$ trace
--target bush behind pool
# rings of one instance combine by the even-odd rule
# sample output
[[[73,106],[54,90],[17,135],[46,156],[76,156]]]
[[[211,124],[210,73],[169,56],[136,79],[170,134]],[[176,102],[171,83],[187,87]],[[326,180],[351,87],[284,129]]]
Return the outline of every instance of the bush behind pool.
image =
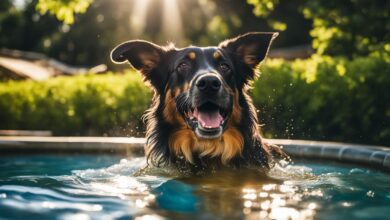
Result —
[[[269,58],[260,68],[262,73],[254,83],[251,93],[259,113],[260,122],[264,136],[276,138],[286,138],[327,140],[388,145],[390,141],[390,121],[389,92],[390,78],[389,59],[378,56],[356,58],[351,61],[344,58],[333,58],[325,56],[314,56],[310,59],[290,61]],[[13,81],[0,83],[0,129],[52,130],[55,135],[132,135],[142,136],[143,125],[140,118],[151,102],[151,92],[143,83],[140,75],[131,71],[124,74],[85,75],[73,77],[58,77],[43,82],[25,81],[17,82]]]

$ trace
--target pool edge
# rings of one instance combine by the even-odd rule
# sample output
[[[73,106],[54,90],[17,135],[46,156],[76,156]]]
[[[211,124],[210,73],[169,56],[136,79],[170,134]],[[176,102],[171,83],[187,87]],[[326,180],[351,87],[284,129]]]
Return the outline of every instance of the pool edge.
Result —
[[[144,147],[145,138],[123,137],[45,137],[13,136],[0,137],[0,153],[85,153],[116,153],[130,155],[142,155]],[[371,166],[385,170],[390,172],[390,148],[382,146],[362,145],[343,143],[301,140],[279,139],[263,139],[268,143],[282,146],[285,152],[293,158],[320,159],[351,163],[356,163],[368,166]]]

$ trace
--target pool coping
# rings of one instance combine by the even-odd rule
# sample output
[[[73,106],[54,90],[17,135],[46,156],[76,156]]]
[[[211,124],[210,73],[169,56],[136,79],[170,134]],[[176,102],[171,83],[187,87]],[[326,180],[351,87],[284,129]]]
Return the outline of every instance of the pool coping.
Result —
[[[13,136],[4,136],[0,138],[0,153],[24,154],[27,153],[111,153],[131,155],[142,155],[145,141],[145,138],[125,137],[59,137]],[[300,140],[278,139],[265,139],[265,141],[271,144],[276,144],[282,146],[285,152],[293,158],[301,158],[313,160],[319,159],[350,163],[355,163],[367,166],[371,166],[385,170],[390,172],[390,148],[382,146],[362,145],[344,143]]]

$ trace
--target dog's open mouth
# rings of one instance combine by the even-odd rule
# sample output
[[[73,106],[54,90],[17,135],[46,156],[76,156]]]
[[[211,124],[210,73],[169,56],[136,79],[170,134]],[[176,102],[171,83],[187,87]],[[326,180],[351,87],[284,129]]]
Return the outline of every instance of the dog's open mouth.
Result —
[[[192,109],[188,112],[187,117],[187,122],[194,131],[197,136],[201,138],[211,139],[220,137],[222,135],[225,124],[228,116],[227,111],[223,108],[212,102],[207,102],[203,104]]]

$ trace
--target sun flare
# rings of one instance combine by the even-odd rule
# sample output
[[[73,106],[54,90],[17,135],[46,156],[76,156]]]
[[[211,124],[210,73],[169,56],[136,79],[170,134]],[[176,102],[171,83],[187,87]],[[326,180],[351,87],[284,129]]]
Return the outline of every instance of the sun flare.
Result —
[[[179,8],[178,1],[176,0],[161,0],[162,8],[161,7],[162,12],[161,24],[160,23],[161,30],[165,39],[169,41],[174,41],[178,42],[182,39],[184,34],[183,32],[182,19]],[[148,24],[148,9],[151,7],[155,7],[160,4],[156,4],[156,0],[139,0],[135,1],[130,18],[130,24],[134,35],[138,37],[138,36],[142,36]]]
[[[130,18],[130,22],[134,35],[139,36],[142,34],[145,29],[146,25],[147,11],[150,0],[143,0],[141,1],[136,1],[132,10],[131,16]]]

